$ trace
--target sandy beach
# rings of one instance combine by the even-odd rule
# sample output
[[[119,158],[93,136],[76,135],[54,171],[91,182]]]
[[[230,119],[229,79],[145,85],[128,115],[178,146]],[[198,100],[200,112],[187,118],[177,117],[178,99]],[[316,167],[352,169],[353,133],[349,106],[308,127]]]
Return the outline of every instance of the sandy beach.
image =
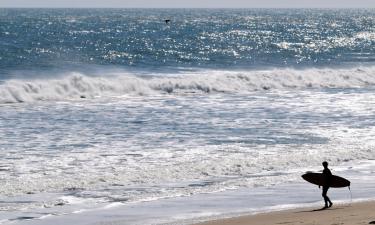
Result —
[[[322,210],[311,208],[300,208],[291,210],[272,212],[226,219],[215,220],[197,224],[195,225],[269,225],[292,224],[317,225],[354,225],[375,224],[375,201],[371,201],[367,202],[364,202],[348,204],[338,204],[327,210]]]

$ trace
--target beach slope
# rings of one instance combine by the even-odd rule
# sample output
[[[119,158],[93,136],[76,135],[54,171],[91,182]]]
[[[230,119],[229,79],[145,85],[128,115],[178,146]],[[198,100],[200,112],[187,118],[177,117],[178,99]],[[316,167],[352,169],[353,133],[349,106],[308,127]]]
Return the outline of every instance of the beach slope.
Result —
[[[197,224],[198,225],[276,225],[285,224],[290,225],[294,224],[313,225],[360,225],[369,224],[373,221],[375,221],[375,201],[370,201],[368,202],[364,202],[349,204],[335,205],[331,208],[326,210],[322,210],[311,208],[302,208],[290,210],[265,213],[226,219],[214,220]],[[375,222],[371,223],[371,224],[375,224]]]

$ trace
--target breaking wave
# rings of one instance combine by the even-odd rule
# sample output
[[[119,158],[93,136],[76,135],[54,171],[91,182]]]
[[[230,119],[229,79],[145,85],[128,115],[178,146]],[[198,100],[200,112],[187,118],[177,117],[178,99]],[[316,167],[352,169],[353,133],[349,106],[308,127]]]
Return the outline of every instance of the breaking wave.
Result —
[[[103,96],[116,96],[128,94],[141,95],[160,94],[167,93],[171,94],[178,93],[213,93],[217,92],[236,93],[243,93],[261,90],[286,89],[323,88],[353,88],[370,87],[375,85],[375,67],[360,67],[362,68],[342,69],[309,69],[305,70],[283,69],[279,69],[264,71],[205,71],[173,75],[161,76],[139,76],[135,74],[125,73],[109,76],[94,77],[87,74],[72,72],[61,78],[55,79],[13,80],[8,80],[0,85],[0,103],[10,103],[40,101],[54,101],[84,98],[91,98]]]

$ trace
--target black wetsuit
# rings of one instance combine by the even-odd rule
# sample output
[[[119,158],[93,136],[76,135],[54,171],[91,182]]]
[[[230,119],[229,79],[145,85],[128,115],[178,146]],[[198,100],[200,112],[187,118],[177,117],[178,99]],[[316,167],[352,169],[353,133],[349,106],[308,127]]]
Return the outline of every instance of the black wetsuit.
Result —
[[[327,168],[326,167],[323,171],[324,179],[325,179],[323,187],[322,195],[324,199],[326,208],[331,206],[332,204],[332,203],[327,195],[328,190],[329,188],[330,180],[332,175],[331,171]]]

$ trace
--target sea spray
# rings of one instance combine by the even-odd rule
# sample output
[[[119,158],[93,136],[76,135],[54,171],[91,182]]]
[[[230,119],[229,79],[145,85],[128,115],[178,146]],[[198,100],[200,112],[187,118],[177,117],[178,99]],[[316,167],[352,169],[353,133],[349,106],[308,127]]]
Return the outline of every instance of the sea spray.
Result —
[[[70,100],[84,98],[92,98],[104,96],[119,96],[128,94],[137,95],[141,95],[191,93],[242,93],[258,91],[285,89],[334,88],[356,88],[365,87],[370,88],[375,85],[375,67],[361,67],[359,68],[337,69],[307,69],[303,70],[289,69],[278,69],[258,71],[236,71],[204,70],[182,74],[170,74],[167,76],[158,76],[151,73],[146,76],[140,76],[127,72],[105,75],[99,77],[77,72],[69,73],[58,79],[8,80],[0,85],[0,103],[5,103],[28,102],[41,100],[48,101]]]

